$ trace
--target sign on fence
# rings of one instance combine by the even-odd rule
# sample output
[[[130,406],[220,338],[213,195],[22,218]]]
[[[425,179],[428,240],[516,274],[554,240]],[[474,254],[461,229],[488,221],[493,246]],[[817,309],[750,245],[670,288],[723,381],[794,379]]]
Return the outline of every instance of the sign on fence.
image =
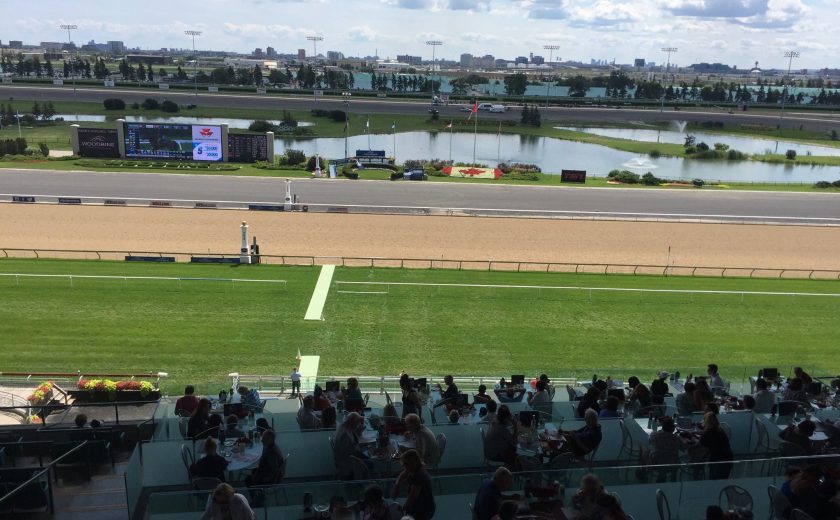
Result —
[[[64,84],[64,80],[61,78],[54,78],[53,81],[53,85],[55,85],[60,86]]]
[[[159,83],[159,89],[162,90],[169,90],[170,85],[167,83]]]
[[[208,88],[208,92],[216,93],[220,91],[219,90],[218,86],[209,86]]]
[[[266,88],[264,87],[260,87],[256,89],[256,93],[261,94],[266,94]]]

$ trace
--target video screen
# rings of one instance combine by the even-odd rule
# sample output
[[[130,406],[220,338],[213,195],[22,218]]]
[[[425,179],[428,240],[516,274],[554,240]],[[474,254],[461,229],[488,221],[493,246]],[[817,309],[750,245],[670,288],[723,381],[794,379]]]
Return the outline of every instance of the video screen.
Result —
[[[221,126],[165,124],[145,123],[127,123],[125,135],[126,147],[126,157],[130,158],[151,159],[162,159],[192,161],[222,161]]]

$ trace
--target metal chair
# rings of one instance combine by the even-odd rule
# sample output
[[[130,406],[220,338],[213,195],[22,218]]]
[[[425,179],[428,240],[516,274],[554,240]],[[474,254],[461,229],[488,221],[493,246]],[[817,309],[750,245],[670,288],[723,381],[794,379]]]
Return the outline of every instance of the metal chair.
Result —
[[[769,499],[770,513],[769,519],[775,518],[778,520],[783,520],[789,516],[791,505],[787,497],[782,493],[775,486],[769,485],[767,489]]]
[[[527,455],[517,455],[515,462],[515,470],[518,472],[528,472],[539,471],[542,467],[542,462],[535,457]]]
[[[758,454],[769,454],[773,451],[768,432],[766,427],[759,417],[754,417],[754,427],[757,437],[756,448],[755,452]]]
[[[579,396],[575,389],[570,385],[566,385],[569,401],[572,402],[580,400],[581,396]]]
[[[791,520],[814,520],[812,516],[799,509],[793,509],[791,516]]]
[[[549,463],[549,470],[561,470],[568,469],[571,465],[575,455],[571,452],[565,452],[555,456]]]
[[[437,467],[442,459],[444,455],[445,450],[447,441],[445,434],[439,433],[436,437],[439,449],[439,455],[438,460],[434,463],[433,467]]]
[[[719,505],[725,510],[739,509],[752,511],[753,507],[753,500],[749,492],[745,489],[736,485],[728,485],[723,488],[719,495]]]
[[[699,445],[690,447],[687,451],[687,459],[686,461],[688,465],[683,467],[682,471],[690,476],[693,480],[701,480],[705,479],[706,471],[706,465],[702,463],[708,462],[710,457],[710,452],[708,448]]]
[[[731,440],[732,434],[731,426],[725,423],[721,422],[719,424],[720,429],[726,434],[727,438]]]
[[[657,509],[659,516],[659,520],[671,520],[671,515],[669,503],[666,495],[661,489],[657,489],[656,494],[656,499]]]
[[[622,439],[622,445],[617,458],[621,459],[624,453],[627,452],[627,460],[631,461],[641,456],[641,447],[634,447],[633,439],[623,419],[619,419],[619,424],[621,429]]]
[[[193,451],[185,444],[180,445],[181,458],[186,470],[188,475],[188,479],[192,477],[191,471],[191,467],[195,461]]]
[[[483,458],[483,465],[488,468],[493,468],[505,465],[503,461],[494,460],[489,458],[487,454],[486,445],[486,432],[484,428],[479,428],[481,435],[482,448]]]
[[[188,439],[188,427],[189,417],[180,417],[178,425],[179,431],[183,439]]]
[[[370,471],[369,469],[363,460],[355,456],[351,456],[350,458],[352,470],[352,479],[357,481],[362,480],[367,480],[370,476]]]
[[[796,457],[808,455],[807,454],[806,450],[801,446],[797,444],[785,441],[782,441],[778,447],[779,452],[782,457]]]
[[[678,452],[657,450],[650,453],[650,469],[657,483],[664,482],[669,480],[676,481],[680,463]]]

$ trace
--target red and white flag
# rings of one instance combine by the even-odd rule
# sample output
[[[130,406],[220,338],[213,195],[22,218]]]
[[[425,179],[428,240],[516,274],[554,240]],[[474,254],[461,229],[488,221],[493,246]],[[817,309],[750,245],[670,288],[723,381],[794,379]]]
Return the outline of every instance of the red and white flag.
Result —
[[[477,114],[478,109],[477,106],[477,100],[474,100],[473,104],[471,108],[470,113],[468,117],[468,121],[469,121],[473,114]]]

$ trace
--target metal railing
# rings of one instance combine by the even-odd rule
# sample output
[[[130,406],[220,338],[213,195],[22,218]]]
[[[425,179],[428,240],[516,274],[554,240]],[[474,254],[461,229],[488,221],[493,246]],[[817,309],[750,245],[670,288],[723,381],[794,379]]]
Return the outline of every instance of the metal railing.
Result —
[[[840,280],[840,269],[820,269],[762,266],[747,267],[743,266],[686,265],[566,262],[544,262],[488,259],[444,259],[347,256],[285,255],[271,255],[261,254],[260,260],[262,264],[296,266],[316,266],[331,264],[345,267],[467,270],[546,273],[587,274],[614,274],[633,275],[727,277]],[[215,257],[239,257],[239,252],[220,253],[170,252],[127,250],[80,250],[13,248],[0,248],[3,258],[122,260],[127,256],[173,257],[180,262],[189,262],[192,256]]]

